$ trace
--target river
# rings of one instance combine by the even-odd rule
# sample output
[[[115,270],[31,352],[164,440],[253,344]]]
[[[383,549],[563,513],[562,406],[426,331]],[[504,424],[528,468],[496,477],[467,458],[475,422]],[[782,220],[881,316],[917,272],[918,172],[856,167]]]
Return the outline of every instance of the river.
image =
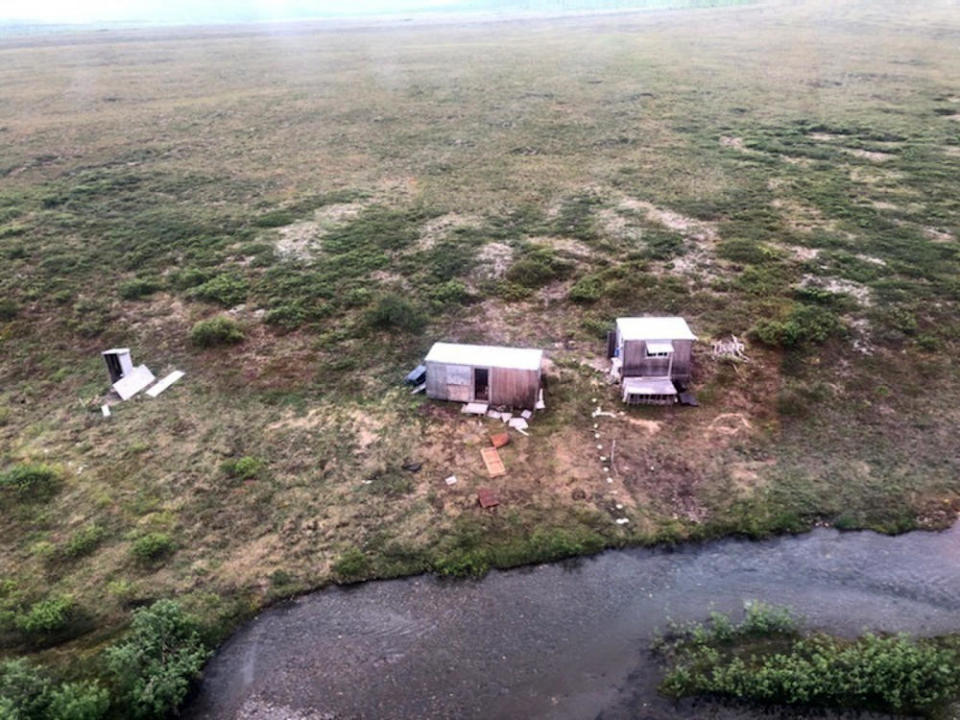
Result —
[[[850,637],[869,629],[930,635],[960,630],[960,523],[943,533],[913,532],[896,537],[820,528],[810,533],[756,542],[734,539],[678,547],[611,551],[580,560],[491,573],[481,581],[444,581],[428,576],[329,588],[269,609],[239,630],[209,663],[201,690],[185,712],[193,720],[234,719],[308,720],[342,718],[496,718],[713,719],[771,717],[761,709],[699,701],[670,702],[656,694],[661,669],[648,650],[652,638],[669,620],[703,620],[712,609],[739,615],[746,600],[790,605],[814,627]]]

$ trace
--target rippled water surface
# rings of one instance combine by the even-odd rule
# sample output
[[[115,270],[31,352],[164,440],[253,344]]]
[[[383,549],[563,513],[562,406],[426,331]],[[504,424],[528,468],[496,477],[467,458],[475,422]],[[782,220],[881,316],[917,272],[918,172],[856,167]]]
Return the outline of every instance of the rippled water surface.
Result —
[[[210,664],[200,694],[186,712],[192,718],[590,718],[733,718],[768,717],[757,709],[685,702],[677,706],[656,694],[660,668],[647,651],[652,636],[669,620],[703,619],[711,609],[736,613],[751,599],[793,606],[813,626],[852,636],[866,629],[932,634],[960,630],[960,525],[941,533],[911,533],[897,537],[819,529],[807,535],[757,542],[728,540],[677,549],[635,549],[609,552],[579,561],[494,573],[479,582],[452,582],[423,577],[328,589],[262,613],[227,642]]]

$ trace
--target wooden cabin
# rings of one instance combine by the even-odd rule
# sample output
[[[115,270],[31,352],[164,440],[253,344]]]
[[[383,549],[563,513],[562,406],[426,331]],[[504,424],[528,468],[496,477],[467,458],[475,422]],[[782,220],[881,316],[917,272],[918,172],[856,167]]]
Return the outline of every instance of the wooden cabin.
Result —
[[[623,401],[628,403],[657,404],[670,404],[676,401],[677,392],[673,381],[684,383],[690,381],[693,342],[697,339],[682,317],[632,317],[617,319],[615,331],[608,336],[608,352],[612,362],[611,372],[620,381],[623,392]]]
[[[527,409],[535,409],[541,385],[543,351],[537,349],[446,343],[438,342],[433,345],[425,359],[426,371],[426,393],[429,398],[469,403],[473,402]]]

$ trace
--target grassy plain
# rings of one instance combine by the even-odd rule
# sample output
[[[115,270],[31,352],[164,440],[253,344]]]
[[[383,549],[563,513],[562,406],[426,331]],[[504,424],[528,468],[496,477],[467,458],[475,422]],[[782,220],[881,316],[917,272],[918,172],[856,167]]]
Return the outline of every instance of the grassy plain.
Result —
[[[43,462],[57,474],[50,494],[4,492],[0,552],[3,651],[59,664],[96,654],[128,624],[132,607],[173,595],[220,632],[268,601],[326,583],[430,570],[457,575],[626,544],[802,530],[818,523],[896,531],[952,523],[959,506],[960,343],[960,21],[951,2],[871,2],[812,2],[487,24],[342,27],[335,32],[313,25],[101,33],[0,39],[0,473]],[[495,423],[462,419],[456,409],[412,397],[397,382],[436,338],[543,346],[551,359],[546,412],[505,450],[506,478],[486,480],[478,452]],[[595,403],[620,410],[602,374],[603,334],[616,315],[683,313],[702,340],[694,356],[699,409],[633,409],[615,419],[591,417]],[[161,397],[118,404],[108,421],[98,413],[107,385],[99,350],[126,345],[157,374],[180,367],[188,376]],[[71,633],[35,636],[21,629],[35,604],[66,597],[78,618]],[[747,338],[748,364],[711,360],[710,341],[733,334]],[[494,514],[478,510],[473,491],[482,483],[497,487],[503,503]],[[610,483],[600,462],[616,442]]]

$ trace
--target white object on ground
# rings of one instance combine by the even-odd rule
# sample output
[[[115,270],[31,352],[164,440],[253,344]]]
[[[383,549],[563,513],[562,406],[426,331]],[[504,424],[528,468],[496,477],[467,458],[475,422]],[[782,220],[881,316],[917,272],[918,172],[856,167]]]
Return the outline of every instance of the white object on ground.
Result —
[[[109,405],[105,404],[101,406],[101,411],[103,416],[106,417],[110,417],[111,413]]]
[[[151,371],[144,365],[139,365],[112,386],[123,401],[127,400],[141,391],[155,381],[155,377]]]
[[[607,477],[607,483],[613,484],[613,479],[611,477]]]
[[[493,410],[488,410],[487,415],[487,417],[498,420],[502,418],[500,412]]]
[[[465,404],[460,411],[464,414],[486,415],[489,405],[486,403],[475,402]]]
[[[449,486],[451,486],[457,483],[458,481],[457,477],[454,475],[452,475],[448,477],[443,481]]]
[[[503,412],[505,413],[501,413],[500,417],[503,422],[509,424],[510,420],[513,418],[513,414],[508,412]]]
[[[544,400],[543,389],[541,388],[538,394],[538,399],[535,405],[535,410],[542,410],[546,408]]]
[[[181,379],[186,374],[182,371],[177,370],[167,375],[145,392],[147,395],[154,398],[163,392],[173,384]]]
[[[525,436],[529,437],[529,433],[525,432],[523,429],[519,428],[514,428],[516,431]]]
[[[616,505],[616,509],[623,509],[623,505],[621,503],[617,503]]]
[[[527,429],[528,425],[527,421],[522,418],[513,418],[508,421],[508,426],[514,429],[519,430],[523,430]]]
[[[621,525],[626,524],[629,522],[629,518],[619,518],[615,520],[616,524]]]
[[[532,413],[529,409],[525,409],[520,414],[523,419],[528,420],[532,417]]]

